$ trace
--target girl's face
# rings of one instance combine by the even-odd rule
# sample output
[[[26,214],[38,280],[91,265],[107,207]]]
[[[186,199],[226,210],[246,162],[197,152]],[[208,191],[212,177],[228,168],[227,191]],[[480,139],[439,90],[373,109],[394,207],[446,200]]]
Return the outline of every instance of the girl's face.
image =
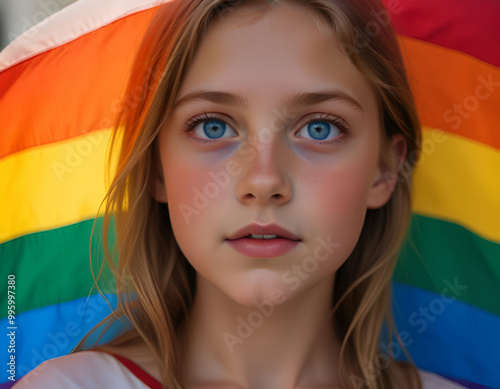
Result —
[[[382,179],[384,173],[378,165],[380,144],[379,114],[375,94],[367,80],[341,52],[334,32],[317,24],[317,19],[312,12],[299,6],[272,6],[261,18],[248,24],[251,9],[240,8],[217,19],[203,40],[181,86],[176,105],[160,134],[160,149],[164,181],[159,180],[154,197],[160,201],[167,201],[173,230],[180,248],[198,273],[198,282],[207,281],[235,301],[245,305],[279,296],[290,298],[313,287],[331,283],[335,272],[349,256],[356,244],[363,225],[366,209],[381,207],[389,198],[394,187]],[[275,223],[297,236],[301,240],[288,245],[288,252],[263,250],[261,255],[240,252],[229,238],[242,228],[253,223],[264,225]],[[254,239],[249,243],[259,248],[277,243]]]

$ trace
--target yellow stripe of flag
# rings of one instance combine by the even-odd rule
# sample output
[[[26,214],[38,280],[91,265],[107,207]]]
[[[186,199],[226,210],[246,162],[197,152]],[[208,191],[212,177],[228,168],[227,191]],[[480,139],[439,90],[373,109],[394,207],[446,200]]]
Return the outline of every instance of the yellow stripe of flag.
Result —
[[[105,163],[111,130],[101,130],[66,140],[25,150],[0,160],[0,193],[3,193],[3,200],[0,204],[0,242],[2,242],[30,233],[64,226],[94,217],[105,194]]]
[[[415,171],[413,201],[413,212],[423,215],[450,221],[463,226],[487,239],[500,242],[500,152],[493,148],[472,140],[446,132],[424,128],[421,159]]]
[[[111,130],[102,130],[67,140],[26,150],[12,155],[0,161],[0,190],[4,194],[4,200],[0,205],[0,243],[25,234],[63,226],[94,217],[105,194],[105,162]],[[420,214],[449,221],[462,225],[484,238],[500,242],[500,152],[483,144],[446,132],[424,128],[421,159],[415,173],[413,212]],[[44,191],[34,191],[30,188],[48,188]]]

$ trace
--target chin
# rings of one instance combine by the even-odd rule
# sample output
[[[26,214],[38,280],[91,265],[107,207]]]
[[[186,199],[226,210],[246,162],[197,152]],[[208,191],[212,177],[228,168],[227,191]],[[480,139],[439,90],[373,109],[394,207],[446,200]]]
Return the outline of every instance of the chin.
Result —
[[[288,300],[292,293],[286,284],[282,283],[281,272],[278,272],[265,269],[254,269],[235,278],[231,285],[225,285],[223,288],[219,288],[225,295],[239,305],[253,309],[260,304],[267,303],[276,306],[281,304]]]

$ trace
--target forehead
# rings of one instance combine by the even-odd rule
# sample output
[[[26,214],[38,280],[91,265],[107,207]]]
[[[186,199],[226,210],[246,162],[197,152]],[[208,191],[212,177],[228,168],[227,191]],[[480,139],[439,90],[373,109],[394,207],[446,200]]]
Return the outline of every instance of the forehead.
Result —
[[[251,101],[253,95],[262,104],[275,104],[277,97],[285,92],[300,92],[306,90],[340,89],[364,105],[376,106],[374,93],[368,81],[342,52],[334,30],[319,13],[305,6],[285,2],[270,6],[240,6],[217,15],[203,38],[179,91],[179,97],[195,89],[214,89],[238,92]]]

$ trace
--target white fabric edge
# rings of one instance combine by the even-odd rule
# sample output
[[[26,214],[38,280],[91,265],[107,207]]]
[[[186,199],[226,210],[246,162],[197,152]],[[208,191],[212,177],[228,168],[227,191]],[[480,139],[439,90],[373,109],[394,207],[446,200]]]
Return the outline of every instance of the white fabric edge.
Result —
[[[86,387],[101,388],[118,387],[123,388],[128,387],[141,388],[145,387],[141,380],[112,355],[98,351],[90,351],[86,350],[52,359],[46,361],[28,373],[15,388],[22,386],[30,388],[45,389],[63,388],[59,384],[65,383],[64,389]],[[461,389],[465,387],[429,371],[418,369],[424,389]],[[101,374],[104,370],[108,374]]]
[[[423,389],[467,389],[467,388],[455,382],[449,380],[437,374],[424,370],[418,369],[419,373],[422,380]]]
[[[0,52],[0,72],[14,65],[39,54],[74,40],[81,36],[100,28],[126,16],[148,9],[170,0],[79,0],[48,17],[38,24],[24,32]]]
[[[81,351],[73,354],[70,354],[47,360],[42,363],[15,382],[15,384],[12,389],[74,389],[91,388],[95,389],[114,388],[143,389],[148,387],[126,367],[114,357],[108,354],[97,351]]]

